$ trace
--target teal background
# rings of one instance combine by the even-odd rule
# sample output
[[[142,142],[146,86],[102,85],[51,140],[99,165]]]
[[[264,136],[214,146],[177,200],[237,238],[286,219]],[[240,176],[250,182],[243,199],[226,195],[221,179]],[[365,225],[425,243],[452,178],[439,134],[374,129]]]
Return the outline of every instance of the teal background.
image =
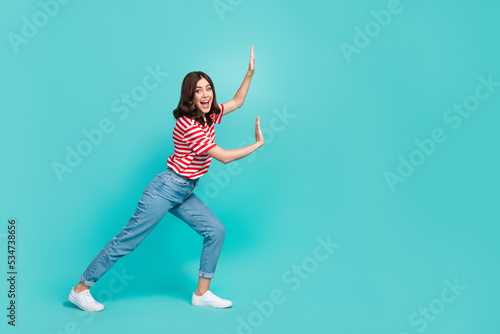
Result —
[[[0,85],[1,211],[1,268],[5,268],[7,219],[17,219],[18,299],[16,328],[6,325],[7,283],[3,273],[0,282],[2,333],[107,333],[111,332],[238,333],[239,320],[256,314],[255,301],[262,302],[277,288],[287,299],[247,333],[497,333],[500,329],[496,317],[500,304],[498,258],[499,141],[500,89],[493,93],[455,130],[443,120],[444,111],[473,94],[480,75],[500,81],[499,4],[494,1],[401,1],[402,11],[348,63],[339,46],[343,42],[353,44],[355,26],[362,28],[372,19],[369,11],[385,9],[389,1],[234,1],[220,19],[212,1],[70,1],[16,53],[8,39],[9,32],[21,34],[24,15],[30,20],[41,8],[37,1],[2,0],[0,7]],[[244,107],[227,116],[216,129],[218,146],[232,150],[253,137],[253,123],[258,114],[268,135],[265,148],[238,162],[229,180],[214,181],[230,167],[215,161],[196,189],[226,226],[226,239],[211,290],[235,304],[227,310],[191,307],[190,297],[195,288],[202,238],[169,214],[135,252],[120,260],[113,269],[135,277],[105,300],[106,311],[94,315],[78,311],[66,301],[68,293],[97,252],[126,224],[149,180],[166,168],[166,159],[172,151],[173,110],[178,101],[182,79],[190,71],[203,70],[213,78],[219,104],[231,99],[244,78],[251,44],[255,45],[256,72]],[[384,178],[385,171],[397,172],[400,154],[407,158],[416,147],[413,141],[429,138],[434,128],[443,128],[448,138],[393,192]],[[54,161],[64,163],[67,145],[73,148],[85,138],[81,131],[95,129],[103,118],[110,118],[116,128],[60,182],[51,167]],[[111,110],[111,102],[141,84],[148,66],[170,73],[123,121]],[[468,288],[424,329],[409,323],[409,316],[439,298],[446,281],[456,279]],[[328,238],[341,245],[293,291],[282,275],[314,254],[318,238]],[[276,110],[293,115],[279,132],[270,130]],[[114,276],[108,273],[92,290],[94,295],[106,295]]]

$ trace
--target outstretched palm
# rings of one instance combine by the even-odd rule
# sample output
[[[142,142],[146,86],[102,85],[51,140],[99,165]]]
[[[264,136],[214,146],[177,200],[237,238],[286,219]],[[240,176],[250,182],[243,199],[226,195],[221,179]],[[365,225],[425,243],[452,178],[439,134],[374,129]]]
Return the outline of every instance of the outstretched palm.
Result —
[[[254,46],[252,45],[251,49],[251,53],[249,67],[249,71],[251,75],[253,75],[255,71],[255,63],[254,50]]]
[[[261,117],[257,116],[255,124],[255,134],[256,142],[258,142],[262,144],[263,146],[264,142],[264,138],[260,127],[260,118]]]

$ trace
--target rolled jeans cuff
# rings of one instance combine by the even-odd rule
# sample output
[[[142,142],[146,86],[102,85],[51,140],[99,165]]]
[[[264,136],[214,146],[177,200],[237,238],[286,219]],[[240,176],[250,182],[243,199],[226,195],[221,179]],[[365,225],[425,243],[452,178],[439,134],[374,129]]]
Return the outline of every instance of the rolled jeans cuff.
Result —
[[[208,273],[200,271],[199,271],[198,275],[201,277],[208,278],[212,278],[214,277],[214,273]]]
[[[84,278],[83,275],[80,278],[80,282],[90,287],[94,286],[96,282],[89,281]]]

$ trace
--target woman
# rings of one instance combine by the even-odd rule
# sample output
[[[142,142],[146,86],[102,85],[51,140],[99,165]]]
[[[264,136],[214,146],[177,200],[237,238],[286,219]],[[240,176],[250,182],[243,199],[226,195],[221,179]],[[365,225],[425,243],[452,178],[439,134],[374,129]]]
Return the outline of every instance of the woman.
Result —
[[[81,277],[79,283],[72,289],[68,299],[83,311],[100,311],[104,309],[103,305],[94,300],[89,290],[114,264],[121,257],[133,251],[154,228],[168,211],[179,218],[204,237],[197,288],[192,296],[192,305],[225,308],[232,306],[231,301],[216,296],[208,289],[214,274],[222,246],[225,234],[224,226],[211,211],[193,192],[200,178],[208,170],[212,157],[222,162],[227,163],[245,157],[263,145],[264,140],[260,127],[260,121],[258,116],[255,125],[256,142],[248,146],[232,150],[224,150],[215,144],[214,124],[219,124],[223,116],[241,107],[245,99],[255,70],[254,49],[252,45],[249,69],[241,86],[231,101],[217,105],[213,82],[204,72],[190,72],[183,80],[179,104],[173,113],[177,121],[173,132],[174,152],[167,160],[168,169],[156,176],[145,189],[134,214],[122,231],[105,246],[91,263]]]

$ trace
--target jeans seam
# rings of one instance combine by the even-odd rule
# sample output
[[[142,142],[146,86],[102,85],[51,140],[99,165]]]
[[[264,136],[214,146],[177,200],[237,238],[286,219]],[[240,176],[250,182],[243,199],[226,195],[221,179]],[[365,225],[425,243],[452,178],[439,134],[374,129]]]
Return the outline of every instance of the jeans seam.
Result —
[[[197,181],[194,181],[193,186],[189,193],[185,196],[183,200],[185,200],[193,193],[195,188],[197,184]]]

